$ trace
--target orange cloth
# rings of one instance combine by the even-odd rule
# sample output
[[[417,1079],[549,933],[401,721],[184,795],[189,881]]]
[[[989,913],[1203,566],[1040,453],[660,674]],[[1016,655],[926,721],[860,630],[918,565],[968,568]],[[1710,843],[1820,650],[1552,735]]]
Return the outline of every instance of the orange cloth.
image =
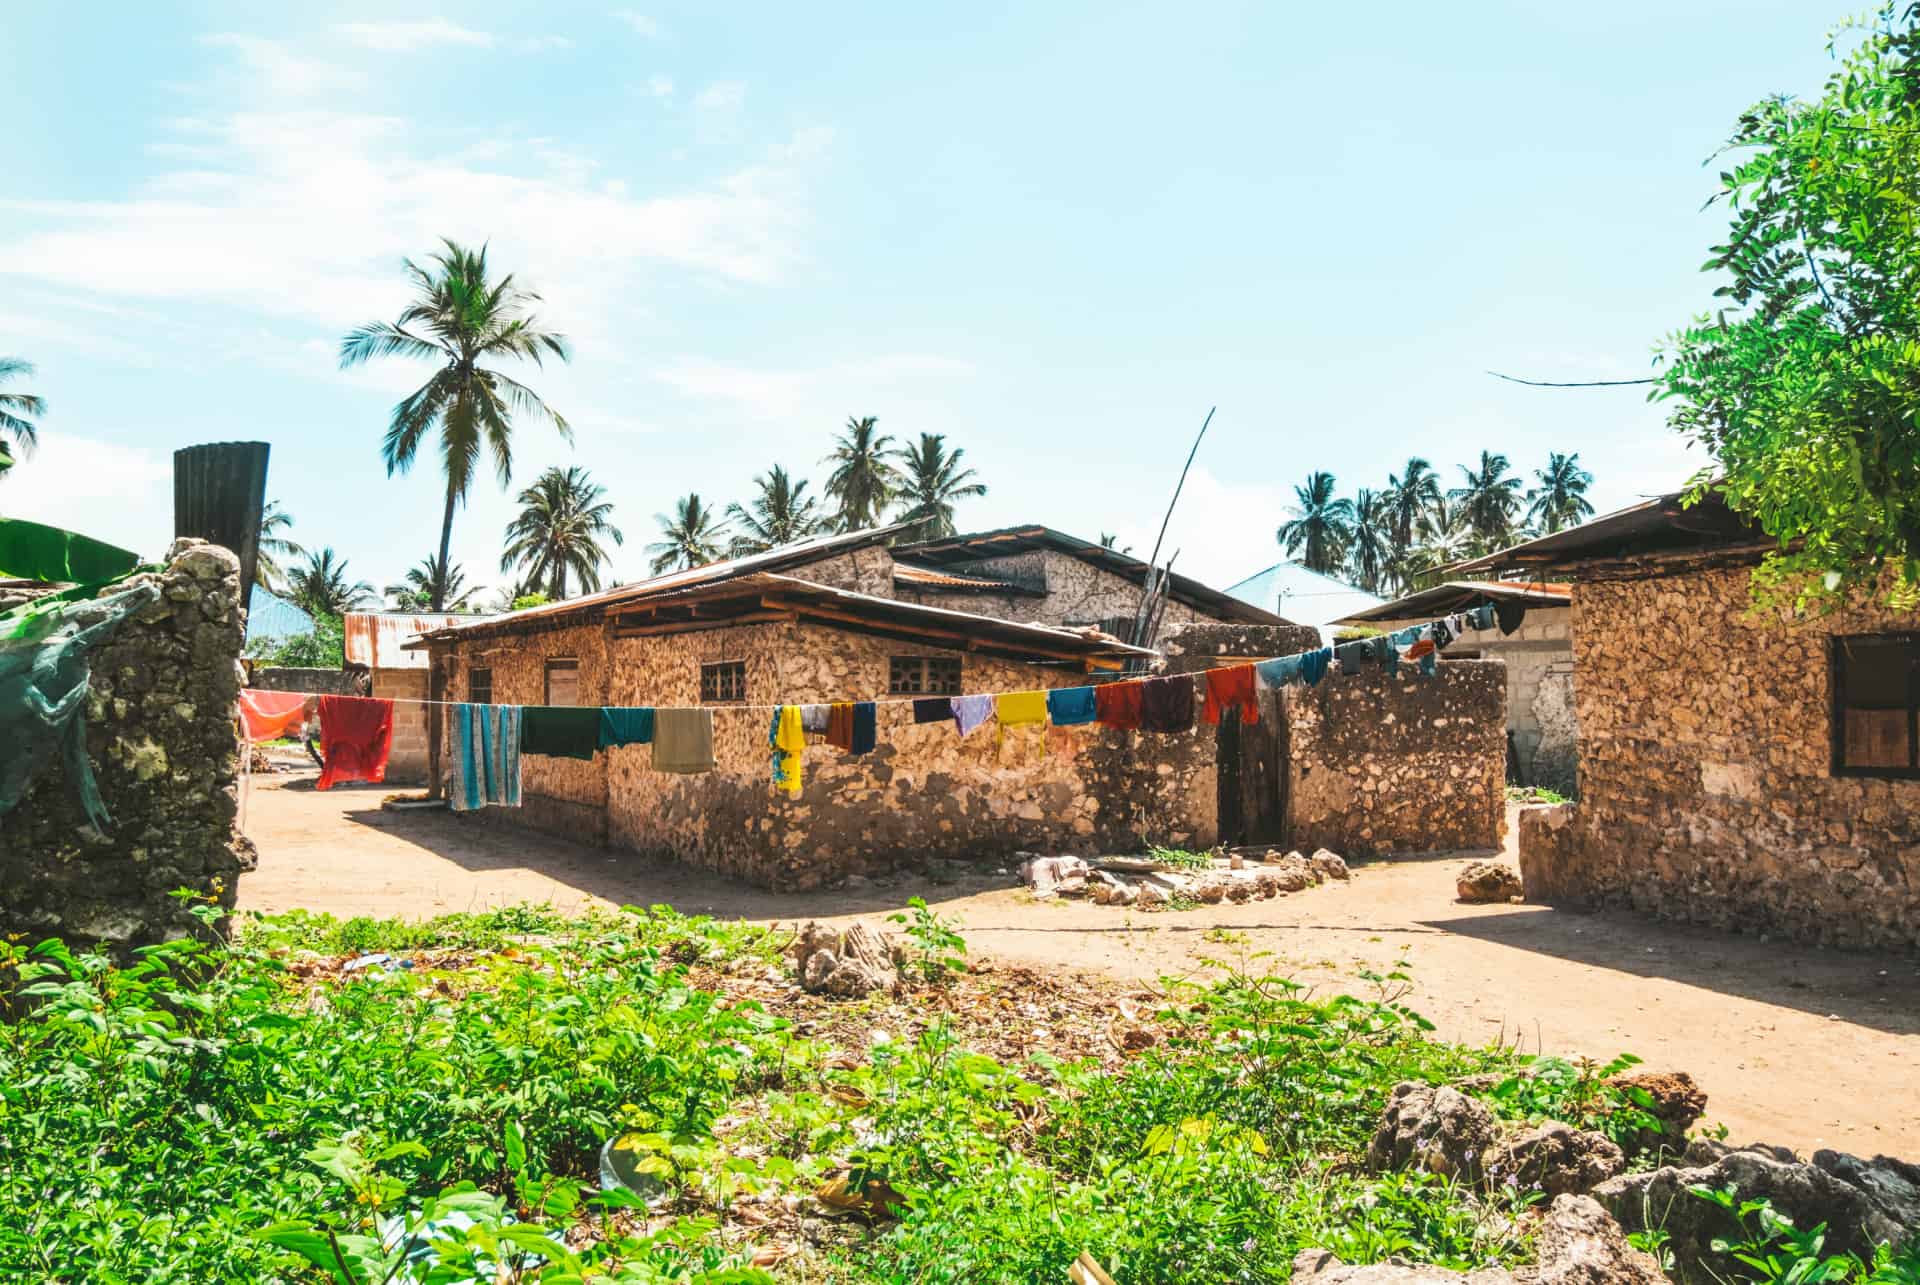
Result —
[[[1258,723],[1259,713],[1253,665],[1249,664],[1207,671],[1206,677],[1206,694],[1202,716],[1208,724],[1219,724],[1223,714],[1237,708],[1243,725]]]
[[[299,729],[306,721],[309,698],[305,694],[243,688],[240,697],[240,716],[246,739],[256,742],[276,739]]]
[[[854,727],[854,707],[852,702],[836,702],[830,705],[826,741],[844,752],[852,752]]]
[[[1136,680],[1105,683],[1096,687],[1097,721],[1102,725],[1113,728],[1138,730],[1141,724],[1143,684]]]

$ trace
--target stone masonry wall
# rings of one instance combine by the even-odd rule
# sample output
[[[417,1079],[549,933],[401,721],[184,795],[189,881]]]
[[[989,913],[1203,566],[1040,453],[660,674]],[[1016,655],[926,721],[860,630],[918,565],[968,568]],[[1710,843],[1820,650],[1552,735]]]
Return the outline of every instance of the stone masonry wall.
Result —
[[[882,546],[858,549],[806,564],[783,573],[815,583],[878,597],[894,597],[892,554]]]
[[[1322,844],[1351,857],[1500,847],[1505,828],[1505,672],[1498,661],[1444,662],[1432,678],[1415,674],[1389,677],[1383,669],[1368,667],[1354,674],[1333,674],[1314,687],[1284,688],[1288,721],[1287,818],[1289,842],[1307,852]]]
[[[937,593],[922,587],[897,586],[892,594],[901,600],[968,611],[1008,620],[1055,625],[1091,625],[1111,617],[1132,616],[1140,604],[1141,586],[1115,573],[1056,550],[1036,550],[964,568],[965,573],[991,577],[997,567],[1010,579],[1029,580],[1043,575],[1048,591],[1045,598],[1021,595]],[[1178,601],[1168,601],[1163,629],[1211,618]],[[814,566],[796,574],[815,579]]]
[[[180,541],[169,552],[164,572],[135,577],[126,584],[158,583],[163,597],[153,606],[127,620],[92,654],[86,745],[112,825],[104,835],[92,829],[75,799],[64,765],[56,754],[18,806],[0,817],[0,932],[106,944],[123,949],[180,935],[196,926],[171,891],[187,886],[231,909],[238,875],[254,865],[253,846],[237,833],[239,746],[236,718],[242,638],[238,561],[229,551],[200,541]]]
[[[380,668],[372,671],[371,695],[377,698],[397,700],[393,716],[393,735],[385,781],[390,784],[417,785],[427,782],[428,754],[428,714],[426,705],[414,703],[428,698],[428,671],[424,669]]]
[[[1582,584],[1575,599],[1576,704],[1582,739],[1580,803],[1522,814],[1521,860],[1528,899],[1566,904],[1627,906],[1674,919],[1835,945],[1878,948],[1920,946],[1920,781],[1833,776],[1830,640],[1833,635],[1920,630],[1920,615],[1866,603],[1821,620],[1749,612],[1748,572],[1736,568],[1627,582]]]
[[[1321,647],[1320,632],[1313,626],[1196,622],[1165,630],[1161,643],[1167,672],[1193,672],[1246,660],[1271,659]]]

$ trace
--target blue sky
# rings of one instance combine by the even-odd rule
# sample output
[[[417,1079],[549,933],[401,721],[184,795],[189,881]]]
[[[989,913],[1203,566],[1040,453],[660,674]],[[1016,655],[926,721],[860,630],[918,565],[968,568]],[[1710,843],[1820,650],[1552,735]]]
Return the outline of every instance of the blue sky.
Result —
[[[157,552],[170,533],[170,451],[198,441],[270,440],[270,493],[295,514],[297,539],[339,550],[357,575],[385,585],[435,546],[443,487],[430,462],[389,481],[377,450],[391,404],[425,375],[401,363],[339,373],[334,354],[343,331],[401,306],[400,260],[446,236],[479,242],[545,297],[543,317],[577,344],[573,365],[526,376],[577,426],[574,449],[534,424],[520,430],[514,489],[551,463],[582,463],[607,487],[628,538],[613,572],[639,579],[657,514],[685,491],[734,500],[774,461],[812,477],[847,415],[875,414],[886,431],[948,433],[992,490],[960,511],[964,527],[1039,520],[1087,537],[1113,530],[1145,552],[1192,433],[1211,404],[1220,407],[1169,539],[1185,572],[1225,585],[1269,565],[1294,482],[1325,467],[1350,491],[1422,454],[1447,471],[1491,447],[1530,472],[1553,450],[1580,452],[1603,510],[1678,484],[1699,463],[1635,389],[1550,392],[1495,382],[1486,368],[1560,380],[1643,376],[1657,339],[1711,303],[1699,265],[1723,226],[1706,160],[1743,107],[1768,91],[1814,92],[1829,69],[1823,34],[1846,10],[1794,0],[1579,5],[1478,2],[1452,6],[1245,4],[462,6],[188,4],[116,7],[109,23],[54,4],[14,8],[0,56],[0,351],[38,363],[33,389],[51,401],[40,452],[0,485],[0,508]],[[511,499],[489,476],[455,521],[455,558],[491,587]]]

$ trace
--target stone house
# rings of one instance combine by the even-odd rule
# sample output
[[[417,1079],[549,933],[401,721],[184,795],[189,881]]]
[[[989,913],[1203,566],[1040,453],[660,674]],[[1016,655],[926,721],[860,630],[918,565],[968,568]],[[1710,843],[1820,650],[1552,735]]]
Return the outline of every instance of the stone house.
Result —
[[[1511,635],[1499,628],[1471,631],[1454,639],[1442,652],[1442,660],[1497,658],[1505,662],[1507,678],[1508,775],[1511,784],[1542,787],[1570,797],[1577,791],[1578,725],[1574,709],[1570,586],[1540,582],[1452,580],[1345,617],[1336,624],[1388,632],[1488,603],[1524,609],[1524,618]]]
[[[361,691],[380,699],[402,698],[394,707],[393,738],[385,780],[395,784],[426,784],[429,778],[428,723],[426,706],[416,703],[428,697],[428,667],[425,653],[406,650],[405,644],[423,633],[488,618],[480,615],[449,613],[436,615],[399,612],[347,613],[343,618],[344,671],[350,675],[366,675]]]
[[[1893,609],[1879,593],[1821,617],[1753,607],[1748,574],[1772,543],[1713,497],[1689,507],[1675,493],[1465,565],[1463,571],[1553,573],[1571,579],[1575,704],[1581,738],[1581,790],[1578,804],[1525,810],[1521,817],[1520,860],[1529,900],[1582,905],[1623,905],[1678,919],[1849,947],[1914,947],[1920,938],[1920,612]]]
[[[981,730],[961,740],[950,722],[914,725],[908,697],[1073,686],[1162,663],[1180,672],[1299,649],[1296,627],[1200,622],[1175,630],[1168,661],[1097,630],[1009,619],[872,592],[900,583],[882,531],[817,539],[564,602],[435,631],[406,646],[426,654],[432,698],[522,704],[713,706],[717,770],[696,776],[654,773],[647,747],[613,747],[586,761],[529,755],[522,760],[522,808],[475,813],[476,822],[524,825],[594,843],[707,866],[775,888],[802,888],[931,856],[1004,859],[1021,849],[1061,852],[1137,851],[1147,841],[1202,848],[1221,840],[1280,841],[1293,832],[1356,854],[1497,845],[1502,824],[1499,710],[1505,687],[1498,665],[1450,666],[1446,681],[1410,685],[1353,678],[1346,693],[1263,694],[1263,721],[1159,736],[1101,728]],[[877,750],[855,759],[823,747],[806,753],[803,793],[792,799],[770,788],[768,737],[771,704],[879,699]],[[1329,731],[1329,701],[1373,703],[1336,718]],[[430,744],[444,752],[437,707],[429,707]],[[1317,750],[1297,763],[1286,758],[1290,737]],[[1493,728],[1492,736],[1436,732],[1445,727]]]
[[[1073,627],[1094,626],[1118,637],[1128,637],[1149,569],[1145,560],[1041,525],[1032,524],[894,546],[893,597],[1009,619]],[[1164,628],[1196,623],[1287,624],[1281,616],[1183,575],[1171,573]]]

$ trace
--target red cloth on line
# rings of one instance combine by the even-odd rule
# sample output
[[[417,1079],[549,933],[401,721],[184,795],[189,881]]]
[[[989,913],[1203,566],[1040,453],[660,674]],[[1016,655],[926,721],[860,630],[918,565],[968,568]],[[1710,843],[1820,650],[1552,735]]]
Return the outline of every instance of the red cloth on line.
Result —
[[[343,781],[383,782],[392,739],[393,701],[360,697],[322,696],[319,700],[324,768],[315,788],[325,790]]]
[[[1137,730],[1141,725],[1141,705],[1143,684],[1135,679],[1098,685],[1095,689],[1096,717],[1100,724],[1111,728]]]
[[[1218,724],[1223,714],[1237,708],[1242,724],[1255,724],[1259,719],[1254,667],[1249,664],[1220,669],[1209,670],[1206,675],[1206,694],[1202,717],[1208,724]]]
[[[301,727],[306,722],[309,697],[303,694],[248,688],[240,691],[240,718],[246,738],[255,742],[275,739]]]

